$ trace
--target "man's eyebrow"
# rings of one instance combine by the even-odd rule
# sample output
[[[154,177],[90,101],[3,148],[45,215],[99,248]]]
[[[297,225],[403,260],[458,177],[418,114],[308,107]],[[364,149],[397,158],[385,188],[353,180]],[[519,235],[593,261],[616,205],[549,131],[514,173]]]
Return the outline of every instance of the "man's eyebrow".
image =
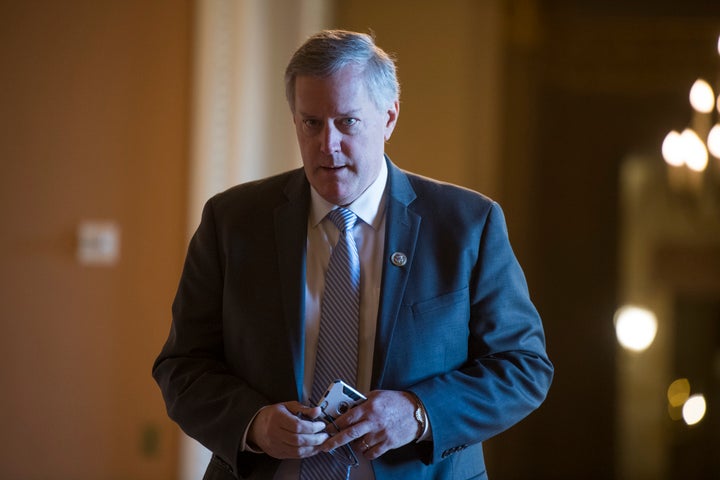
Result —
[[[358,116],[362,109],[354,109],[349,111],[337,113],[336,115],[333,115],[333,117],[342,117],[340,118],[349,117],[353,117]],[[301,110],[296,111],[301,117],[310,118],[319,118],[319,116],[305,112]]]

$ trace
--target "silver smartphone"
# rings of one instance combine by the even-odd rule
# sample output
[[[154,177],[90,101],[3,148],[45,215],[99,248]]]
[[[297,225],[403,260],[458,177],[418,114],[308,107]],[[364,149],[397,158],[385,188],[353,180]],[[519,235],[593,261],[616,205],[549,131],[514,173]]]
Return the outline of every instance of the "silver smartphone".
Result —
[[[361,393],[341,380],[334,380],[328,387],[325,393],[317,404],[323,412],[320,418],[328,424],[333,423],[335,419],[347,412],[351,408],[365,401],[366,397]]]

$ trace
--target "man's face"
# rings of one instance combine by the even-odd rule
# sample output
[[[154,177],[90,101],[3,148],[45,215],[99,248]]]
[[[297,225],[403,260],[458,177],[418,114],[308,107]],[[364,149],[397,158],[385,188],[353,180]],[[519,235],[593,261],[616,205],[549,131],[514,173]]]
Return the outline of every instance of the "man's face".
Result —
[[[390,138],[399,112],[399,105],[397,101],[382,109],[378,109],[369,94],[358,68],[348,65],[330,77],[298,76],[295,81],[295,111],[293,119],[306,175],[310,183],[325,200],[337,205],[347,205],[359,197],[378,176],[384,157],[384,142]]]

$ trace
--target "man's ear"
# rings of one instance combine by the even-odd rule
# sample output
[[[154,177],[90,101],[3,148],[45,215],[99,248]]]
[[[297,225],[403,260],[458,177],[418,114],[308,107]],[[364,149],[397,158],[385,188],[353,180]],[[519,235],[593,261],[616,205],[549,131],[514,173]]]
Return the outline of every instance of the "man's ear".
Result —
[[[389,107],[386,113],[387,115],[387,120],[385,128],[385,141],[389,140],[393,132],[396,125],[399,114],[399,100],[395,100],[390,108]]]

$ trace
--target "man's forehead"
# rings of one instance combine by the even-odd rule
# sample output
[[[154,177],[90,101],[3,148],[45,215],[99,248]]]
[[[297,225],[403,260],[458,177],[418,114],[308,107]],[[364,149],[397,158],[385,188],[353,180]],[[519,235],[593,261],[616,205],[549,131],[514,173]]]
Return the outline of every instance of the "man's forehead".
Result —
[[[339,112],[328,115],[327,116],[331,118],[341,119],[342,118],[351,118],[362,117],[362,113],[359,111],[352,111],[350,112]],[[317,118],[326,116],[325,112],[321,113],[318,113],[300,110],[298,110],[297,114],[300,118],[307,119]]]
[[[349,77],[344,75],[339,77],[335,76],[322,77],[314,76],[300,76],[296,78],[295,93],[295,104],[299,113],[312,113],[318,109],[331,110],[335,113],[349,114],[366,109],[370,98],[361,77]]]

